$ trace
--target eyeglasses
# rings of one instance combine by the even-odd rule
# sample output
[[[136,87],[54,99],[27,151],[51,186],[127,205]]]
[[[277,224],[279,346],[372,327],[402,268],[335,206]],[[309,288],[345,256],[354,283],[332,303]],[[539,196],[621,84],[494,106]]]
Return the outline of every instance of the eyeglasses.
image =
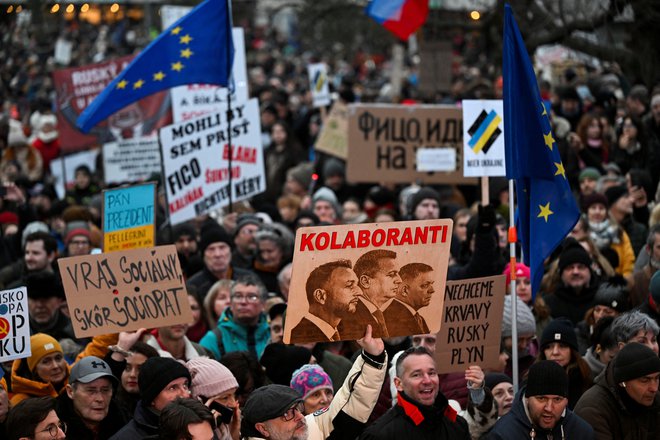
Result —
[[[86,246],[90,245],[90,242],[87,240],[73,240],[68,243],[71,245],[82,246]]]
[[[284,421],[290,421],[294,419],[296,411],[303,415],[304,415],[305,406],[303,401],[300,401],[290,408],[281,416]]]
[[[255,303],[261,300],[260,295],[256,294],[241,295],[235,294],[231,294],[230,298],[232,302],[239,303],[245,301],[249,303]]]
[[[56,424],[51,424],[45,429],[41,431],[39,431],[36,433],[43,432],[48,432],[49,434],[52,438],[56,438],[58,436],[59,430],[66,434],[67,430],[67,426],[65,422],[61,421],[60,421]]]

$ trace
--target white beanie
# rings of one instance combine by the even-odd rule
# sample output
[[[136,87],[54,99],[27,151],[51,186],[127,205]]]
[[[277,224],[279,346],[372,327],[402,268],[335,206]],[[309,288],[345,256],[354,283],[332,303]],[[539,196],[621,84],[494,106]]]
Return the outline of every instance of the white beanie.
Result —
[[[191,391],[194,398],[201,396],[208,398],[214,397],[234,388],[238,388],[238,382],[228,368],[217,361],[209,358],[200,357],[192,359],[185,364],[190,372],[192,378],[191,385]]]
[[[517,302],[517,326],[518,336],[534,334],[536,333],[536,322],[529,306],[524,303],[517,295],[506,295],[504,304],[502,325],[501,332],[503,337],[512,337],[512,298],[515,297]]]
[[[10,118],[9,123],[9,131],[7,141],[7,146],[14,146],[18,144],[27,144],[27,138],[24,133],[22,124],[18,121]]]

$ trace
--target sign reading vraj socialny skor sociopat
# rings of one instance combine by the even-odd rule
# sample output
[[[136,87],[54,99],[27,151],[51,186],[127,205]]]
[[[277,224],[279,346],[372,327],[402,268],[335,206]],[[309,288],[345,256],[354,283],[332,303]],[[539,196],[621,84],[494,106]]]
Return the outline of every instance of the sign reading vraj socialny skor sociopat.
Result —
[[[369,323],[372,327],[374,337],[390,337],[439,332],[453,223],[450,219],[433,220],[301,228],[297,231],[290,292],[284,335],[285,343],[301,343],[360,339]]]
[[[132,249],[153,247],[155,243],[155,183],[147,183],[139,185],[117,188],[103,191],[102,222],[104,234],[104,252]]]
[[[28,297],[26,287],[20,287],[13,289],[5,290],[0,292],[0,362],[10,361],[15,359],[24,358],[31,356],[30,334],[29,321],[27,298]]]
[[[188,323],[192,321],[183,274],[181,270],[175,245],[167,245],[150,248],[65,258],[58,260],[59,267],[76,337],[89,337],[94,335],[136,330],[140,328],[154,328],[182,323]]]

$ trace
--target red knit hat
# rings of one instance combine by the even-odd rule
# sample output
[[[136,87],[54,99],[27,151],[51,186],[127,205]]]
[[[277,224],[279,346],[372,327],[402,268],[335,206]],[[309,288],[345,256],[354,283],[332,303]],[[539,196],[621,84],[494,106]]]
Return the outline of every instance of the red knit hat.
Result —
[[[82,228],[76,228],[67,233],[66,237],[65,238],[65,244],[68,245],[71,240],[76,236],[84,236],[89,240],[91,241],[91,235],[89,230]]]

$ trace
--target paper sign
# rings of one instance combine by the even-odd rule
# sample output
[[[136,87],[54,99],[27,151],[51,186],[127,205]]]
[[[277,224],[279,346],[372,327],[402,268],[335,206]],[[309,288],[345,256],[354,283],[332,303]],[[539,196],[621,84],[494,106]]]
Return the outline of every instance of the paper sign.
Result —
[[[109,252],[140,248],[146,248],[155,246],[155,215],[156,187],[154,183],[117,188],[103,191],[102,224],[104,235],[104,252]]]
[[[464,143],[463,156],[463,168],[465,177],[506,176],[503,113],[503,100],[463,100],[463,118],[464,122],[463,129],[463,139]]]
[[[232,157],[231,172],[231,187],[229,181],[228,157],[229,126],[226,112],[216,113],[166,127],[159,132],[163,151],[165,176],[164,181],[166,187],[170,219],[172,224],[177,224],[228,205],[231,190],[233,202],[248,199],[264,191],[266,186],[258,103],[257,99],[252,99],[242,104],[236,105],[232,110],[231,131]]]
[[[331,99],[329,87],[329,82],[326,65],[323,63],[308,64],[308,75],[310,83],[310,90],[312,94],[313,101],[313,105],[315,108],[328,106],[331,102]]]
[[[456,170],[456,150],[452,148],[435,148],[431,149],[425,148],[421,148],[416,151],[416,157],[417,171],[448,171],[452,172]]]
[[[358,339],[364,336],[367,324],[371,324],[374,337],[391,337],[436,332],[440,329],[444,292],[453,222],[447,219],[433,220],[301,228],[297,231],[284,339],[285,343],[300,343]]]
[[[21,287],[13,289],[5,290],[0,292],[0,362],[4,362],[31,356],[30,331],[27,298],[28,297],[26,287]]]
[[[192,317],[184,281],[175,246],[169,245],[151,248],[65,258],[58,259],[59,268],[76,337],[90,337],[95,335],[137,330],[141,328],[154,328],[192,322]]]
[[[161,173],[161,165],[160,148],[157,137],[147,137],[103,144],[103,153],[104,177],[106,184],[143,181],[147,179],[155,173]]]
[[[324,122],[318,137],[314,146],[315,150],[323,152],[340,158],[346,160],[348,153],[348,107],[339,101],[335,101],[327,117]]]
[[[50,162],[50,170],[55,182],[54,186],[58,196],[61,200],[65,197],[66,191],[74,186],[75,178],[75,169],[81,165],[87,165],[93,174],[96,170],[96,158],[98,154],[98,150],[94,149],[88,151],[84,151],[55,159]]]
[[[497,366],[499,361],[501,334],[501,325],[505,293],[505,275],[456,281],[448,281],[445,289],[444,308],[442,312],[442,325],[436,340],[435,356],[438,373],[463,372],[469,365],[478,365],[484,368]]]
[[[462,115],[460,108],[452,106],[430,105],[415,105],[353,104],[349,106],[347,180],[353,183],[368,182],[408,183],[415,181],[425,184],[436,183],[476,183],[476,179],[467,179],[463,177],[462,162],[462,146],[463,142]],[[451,172],[435,171],[426,172],[418,171],[415,151],[421,148],[429,149],[448,148],[455,149],[457,158],[457,169]]]

